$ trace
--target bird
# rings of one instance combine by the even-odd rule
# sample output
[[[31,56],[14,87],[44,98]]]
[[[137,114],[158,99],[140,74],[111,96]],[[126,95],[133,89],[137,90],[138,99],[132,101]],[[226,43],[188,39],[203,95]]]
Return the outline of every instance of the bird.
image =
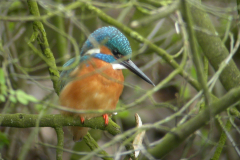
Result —
[[[131,61],[132,51],[129,41],[117,28],[110,26],[103,27],[96,30],[88,36],[88,38],[83,45],[80,51],[80,59],[76,67],[68,68],[76,61],[76,57],[71,59],[64,64],[63,68],[69,67],[60,73],[59,85],[60,83],[60,95],[59,97],[60,105],[67,108],[79,110],[114,110],[122,93],[124,86],[124,77],[121,69],[127,69],[134,73],[145,81],[154,86],[154,83]],[[79,117],[82,123],[87,119],[99,116],[103,116],[105,125],[108,125],[109,119],[109,114],[91,113],[75,113],[65,110],[60,112],[64,115]],[[89,128],[74,126],[70,126],[69,128],[73,135],[73,141],[77,142],[82,140],[87,133]]]

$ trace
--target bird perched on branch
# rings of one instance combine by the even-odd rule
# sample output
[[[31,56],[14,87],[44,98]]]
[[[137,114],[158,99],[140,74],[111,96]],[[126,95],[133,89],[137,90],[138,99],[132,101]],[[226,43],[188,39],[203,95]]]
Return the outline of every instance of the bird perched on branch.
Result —
[[[60,96],[60,104],[65,107],[78,110],[114,110],[116,106],[123,89],[124,78],[121,69],[128,69],[150,84],[154,85],[152,81],[130,60],[132,52],[129,41],[119,30],[114,27],[103,27],[93,32],[88,38],[84,44],[80,52],[81,56],[79,63],[75,68],[70,67],[74,62],[76,58],[71,59],[62,66],[71,68],[67,70],[63,70],[60,75],[60,87],[61,91]],[[70,129],[73,134],[73,140],[77,141],[81,140],[88,130],[88,128],[82,127],[71,126]],[[102,115],[99,113],[76,113],[65,111],[61,113],[65,115],[78,116],[83,124],[86,119]],[[105,125],[108,125],[108,114],[103,114]]]

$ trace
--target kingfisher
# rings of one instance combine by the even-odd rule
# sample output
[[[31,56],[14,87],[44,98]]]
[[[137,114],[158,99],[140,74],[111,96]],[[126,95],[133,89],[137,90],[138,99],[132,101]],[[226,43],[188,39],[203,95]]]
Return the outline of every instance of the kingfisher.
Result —
[[[124,77],[121,69],[128,69],[153,86],[154,84],[131,60],[132,50],[128,39],[117,29],[111,26],[99,28],[90,35],[83,45],[80,52],[81,57],[78,65],[74,68],[62,71],[60,75],[60,99],[59,97],[60,105],[71,109],[82,110],[113,110],[115,109],[120,96],[123,90]],[[72,116],[79,117],[83,124],[84,120],[99,116],[103,116],[105,125],[108,125],[109,114],[91,113],[74,113],[66,111],[62,111],[62,114]],[[69,128],[73,135],[73,141],[81,141],[83,137],[87,134],[88,128],[84,127],[70,126]],[[71,66],[77,58],[72,58],[63,65],[63,67]]]

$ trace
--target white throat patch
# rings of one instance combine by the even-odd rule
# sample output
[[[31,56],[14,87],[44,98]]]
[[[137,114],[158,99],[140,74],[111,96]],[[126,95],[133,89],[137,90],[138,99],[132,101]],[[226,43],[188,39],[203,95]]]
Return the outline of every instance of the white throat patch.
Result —
[[[120,69],[128,69],[126,67],[120,64],[111,64],[113,69],[115,70]]]

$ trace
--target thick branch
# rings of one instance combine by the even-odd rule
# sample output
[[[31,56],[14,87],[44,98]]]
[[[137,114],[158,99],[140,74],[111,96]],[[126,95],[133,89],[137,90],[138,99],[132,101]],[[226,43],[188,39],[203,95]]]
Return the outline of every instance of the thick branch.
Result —
[[[196,35],[198,42],[209,61],[216,71],[218,70],[219,66],[224,59],[226,59],[229,54],[229,52],[221,40],[216,31],[209,16],[206,14],[203,8],[199,9],[200,8],[193,6],[195,5],[191,5],[191,14],[192,12],[193,20],[195,25],[198,29],[196,31]],[[239,85],[240,83],[240,73],[236,65],[233,60],[230,60],[229,64],[227,65],[220,76],[220,80],[226,90],[229,90]]]
[[[240,95],[240,87],[238,87],[231,90],[225,95],[220,99],[215,101],[203,111],[195,117],[189,120],[189,121],[182,125],[178,127],[173,129],[172,131],[167,134],[162,138],[160,143],[152,149],[149,150],[150,154],[151,153],[158,158],[162,157],[171,151],[179,145],[190,135],[200,128],[205,125],[213,118],[218,114],[226,109],[238,101],[239,101]]]
[[[63,116],[59,114],[56,114],[52,115],[46,115],[42,116],[39,122],[39,127],[50,127],[54,128],[62,126],[74,126],[87,127],[96,129],[107,130],[110,134],[115,135],[121,133],[120,128],[119,126],[110,119],[109,118],[109,122],[108,126],[105,126],[104,121],[102,117],[98,117],[87,120],[87,118],[84,122],[84,124],[81,123],[80,118],[78,118]],[[18,114],[0,114],[0,126],[5,127],[28,128],[31,127],[35,127],[38,119],[38,115],[30,114],[16,113]]]

